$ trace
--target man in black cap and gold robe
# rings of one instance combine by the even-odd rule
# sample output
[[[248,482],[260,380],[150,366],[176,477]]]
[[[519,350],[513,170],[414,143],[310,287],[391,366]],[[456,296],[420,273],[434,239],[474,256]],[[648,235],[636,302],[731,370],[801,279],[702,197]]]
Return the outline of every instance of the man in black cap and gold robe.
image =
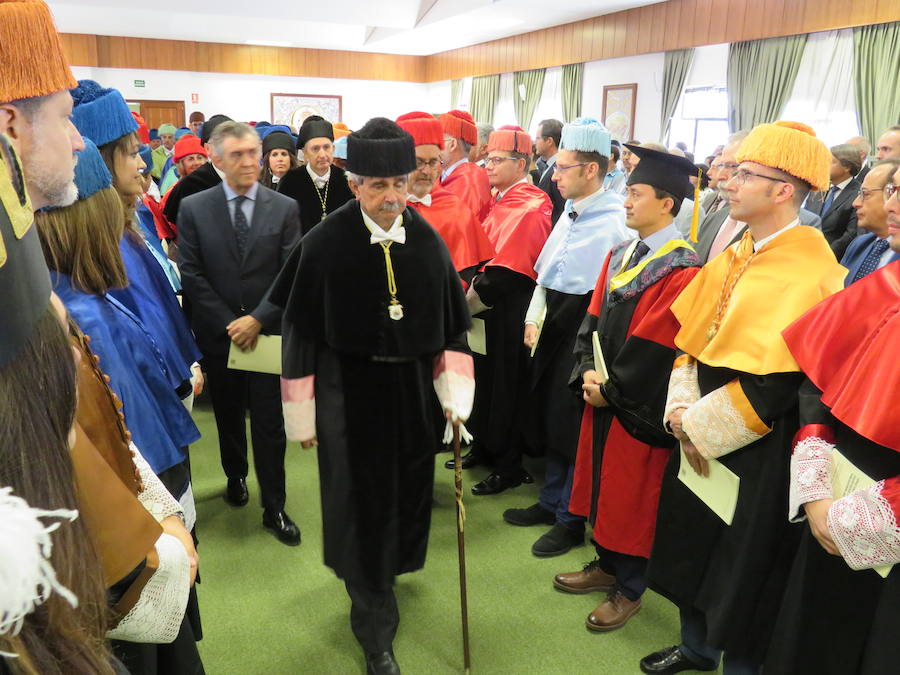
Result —
[[[300,210],[301,228],[304,235],[328,215],[347,202],[353,199],[353,193],[348,185],[344,170],[332,164],[334,149],[334,135],[332,123],[316,115],[311,115],[305,120],[298,133],[297,147],[303,154],[305,165],[291,170],[279,182],[278,191],[297,200]]]
[[[273,288],[271,300],[284,307],[282,394],[287,436],[308,448],[318,444],[323,518],[325,563],[344,581],[352,601],[351,626],[366,655],[368,674],[399,673],[391,645],[400,619],[392,587],[396,575],[417,570],[424,565],[430,521],[435,453],[439,442],[437,405],[439,401],[448,420],[465,421],[471,409],[474,392],[473,364],[463,337],[471,322],[459,278],[443,240],[416,211],[406,207],[408,174],[416,168],[414,138],[390,120],[376,117],[348,138],[348,173],[356,199],[337,209],[298,243]]]

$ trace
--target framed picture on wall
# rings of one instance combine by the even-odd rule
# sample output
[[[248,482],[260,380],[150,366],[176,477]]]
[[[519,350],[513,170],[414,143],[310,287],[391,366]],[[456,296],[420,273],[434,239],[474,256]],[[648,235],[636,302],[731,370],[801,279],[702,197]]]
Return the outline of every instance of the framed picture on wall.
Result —
[[[626,142],[634,137],[636,101],[637,83],[610,85],[603,87],[602,119],[604,124],[610,132],[613,139],[622,142]]]
[[[342,96],[334,95],[271,93],[271,124],[281,124],[291,126],[296,132],[307,117],[313,114],[319,115],[332,123],[341,121],[342,115]]]

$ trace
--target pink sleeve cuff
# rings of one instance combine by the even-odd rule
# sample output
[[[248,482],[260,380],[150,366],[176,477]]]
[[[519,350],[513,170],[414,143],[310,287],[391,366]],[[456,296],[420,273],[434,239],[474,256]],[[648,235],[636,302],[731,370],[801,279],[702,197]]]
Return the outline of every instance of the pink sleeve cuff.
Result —
[[[311,440],[316,437],[316,416],[314,387],[315,383],[315,376],[311,375],[301,378],[281,378],[281,389],[286,436],[289,440],[304,441]]]

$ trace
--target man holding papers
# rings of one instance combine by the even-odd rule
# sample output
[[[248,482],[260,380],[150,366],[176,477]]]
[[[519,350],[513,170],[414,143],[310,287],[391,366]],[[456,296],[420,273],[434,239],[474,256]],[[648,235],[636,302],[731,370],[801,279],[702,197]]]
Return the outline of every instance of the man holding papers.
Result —
[[[839,266],[820,231],[799,224],[798,209],[809,190],[827,188],[831,153],[808,126],[793,122],[778,122],[754,127],[737,152],[738,169],[726,186],[733,218],[749,224],[746,234],[703,268],[671,306],[680,327],[674,342],[682,352],[671,375],[664,420],[678,440],[694,472],[707,474],[707,460],[715,459],[739,477],[739,494],[730,526],[677,478],[678,461],[673,461],[664,481],[649,574],[651,586],[671,599],[681,609],[682,643],[644,657],[639,666],[647,673],[672,673],[688,669],[715,670],[724,649],[726,673],[757,673],[764,658],[800,531],[785,520],[790,442],[797,429],[797,391],[803,377],[780,332],[816,303],[840,289],[845,270]]]
[[[673,221],[684,199],[694,193],[688,177],[696,171],[688,159],[632,145],[628,146],[641,160],[628,179],[624,205],[627,224],[640,238],[615,245],[607,256],[577,338],[571,384],[587,403],[582,420],[569,510],[590,519],[598,558],[579,572],[556,575],[554,585],[561,590],[578,594],[595,590],[608,591],[606,599],[585,619],[587,628],[600,633],[620,628],[639,610],[646,585],[646,567],[653,540],[657,505],[664,469],[675,442],[661,425],[670,365],[675,357],[674,339],[678,325],[669,307],[698,271],[699,260],[690,244],[683,240]]]
[[[565,208],[536,262],[537,282],[525,319],[524,343],[533,353],[528,389],[524,430],[532,445],[546,451],[547,461],[545,479],[538,503],[523,509],[508,509],[503,518],[511,524],[523,526],[546,524],[554,527],[536,541],[531,550],[535,556],[546,557],[564,553],[584,540],[584,518],[569,513],[568,506],[580,418],[584,407],[580,392],[574,393],[567,385],[574,364],[573,349],[577,331],[586,311],[602,264],[612,247],[629,238],[621,195],[601,190],[610,151],[610,134],[602,124],[590,118],[580,118],[562,128],[561,148],[552,169],[560,193],[567,199]]]
[[[267,292],[299,235],[300,225],[296,202],[257,183],[261,150],[259,137],[249,125],[228,121],[217,125],[210,140],[213,164],[226,175],[222,184],[183,199],[179,211],[179,255],[184,291],[192,307],[192,326],[202,351],[219,437],[221,460],[227,479],[226,500],[236,507],[248,503],[246,413],[250,411],[254,463],[264,508],[263,523],[283,543],[296,546],[300,541],[300,531],[285,512],[284,456],[286,443],[280,404],[279,378],[270,372],[254,372],[229,367],[229,352],[271,349],[277,340],[259,342],[260,334],[278,335],[281,327],[281,310],[267,301]],[[252,358],[246,363],[241,368],[253,368]],[[265,353],[258,360],[265,363]]]
[[[790,635],[790,639],[773,640],[765,668],[766,673],[876,674],[896,671],[900,656],[900,642],[895,631],[900,623],[900,577],[897,572],[871,569],[900,563],[900,538],[897,526],[900,515],[900,427],[896,395],[900,388],[900,368],[896,356],[900,339],[900,262],[894,262],[857,281],[806,314],[783,333],[787,345],[808,378],[800,392],[800,430],[795,438],[791,469],[789,519],[808,519],[809,527],[805,527],[775,629],[776,635]],[[893,251],[900,252],[900,172],[893,172],[893,194],[886,204]],[[841,486],[838,463],[844,460],[861,472],[857,485]]]

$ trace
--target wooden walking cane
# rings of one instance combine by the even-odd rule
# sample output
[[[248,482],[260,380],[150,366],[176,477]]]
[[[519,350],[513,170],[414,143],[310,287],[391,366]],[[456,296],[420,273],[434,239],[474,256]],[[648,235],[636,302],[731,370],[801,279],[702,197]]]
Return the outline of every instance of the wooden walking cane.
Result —
[[[453,427],[454,476],[455,480],[457,523],[457,532],[459,567],[460,594],[464,665],[464,672],[468,675],[471,668],[468,625],[467,592],[464,531],[465,515],[465,509],[462,499],[462,485],[460,435],[459,423],[455,422]]]

